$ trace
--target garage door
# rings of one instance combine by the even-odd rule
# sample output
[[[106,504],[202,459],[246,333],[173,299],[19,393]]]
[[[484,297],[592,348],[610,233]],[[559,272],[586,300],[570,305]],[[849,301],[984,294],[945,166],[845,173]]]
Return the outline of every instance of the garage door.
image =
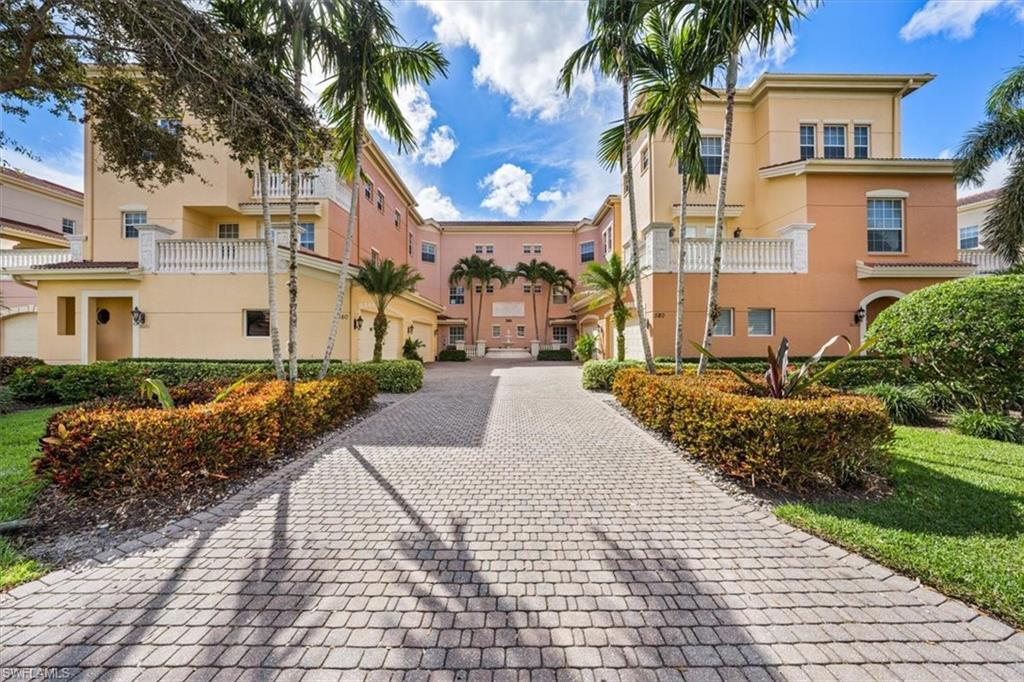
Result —
[[[13,356],[27,356],[34,357],[38,356],[37,339],[37,315],[34,311],[10,316],[0,320],[0,355]]]
[[[641,329],[638,322],[627,323],[624,331],[625,345],[625,358],[630,359],[643,360],[644,358],[641,335]]]
[[[401,328],[401,319],[389,317],[389,328],[384,342],[382,354],[382,359],[395,359],[401,357],[401,346],[404,341],[404,334]],[[365,314],[363,316],[365,321],[362,329],[359,334],[358,357],[360,361],[372,360],[373,356],[374,336],[371,315]]]
[[[427,323],[418,322],[414,322],[413,338],[422,342],[425,346],[418,351],[425,361],[431,361],[434,359],[433,346],[433,339],[434,335],[431,325]]]

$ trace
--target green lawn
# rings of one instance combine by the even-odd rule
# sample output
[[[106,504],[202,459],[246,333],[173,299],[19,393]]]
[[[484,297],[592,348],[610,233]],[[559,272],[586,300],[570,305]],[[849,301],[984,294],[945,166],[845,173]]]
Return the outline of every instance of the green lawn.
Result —
[[[1019,626],[1024,626],[1024,446],[985,440],[930,429],[898,427],[891,473],[894,489],[892,497],[876,502],[789,504],[776,509],[779,518],[874,559],[898,571],[916,577],[946,593],[971,601]]]
[[[18,412],[0,416],[0,509],[0,522],[21,518],[29,508],[35,496],[44,484],[32,478],[31,462],[38,452],[38,439],[42,436],[47,418],[59,408],[49,407]],[[4,538],[0,536],[0,591],[34,578],[45,572],[42,566],[33,560],[23,556]]]

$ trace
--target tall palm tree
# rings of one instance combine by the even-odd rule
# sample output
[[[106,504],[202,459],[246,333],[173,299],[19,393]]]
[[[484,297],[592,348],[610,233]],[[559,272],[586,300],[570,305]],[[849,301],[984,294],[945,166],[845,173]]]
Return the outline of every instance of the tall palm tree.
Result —
[[[653,0],[588,0],[587,16],[590,39],[569,56],[559,75],[559,83],[567,95],[571,92],[576,74],[590,71],[594,66],[605,76],[615,79],[620,83],[624,132],[624,153],[620,161],[625,170],[630,220],[631,258],[633,271],[639,272],[639,235],[636,218],[636,208],[632,162],[632,143],[633,133],[630,126],[630,98],[633,74],[639,55],[643,51],[641,35],[645,16],[657,2]],[[647,333],[647,319],[640,280],[635,278],[634,298],[641,331],[641,341],[648,372],[654,373],[655,369],[650,342]]]
[[[480,332],[479,328],[483,315],[483,302],[487,287],[492,286],[492,282],[497,282],[502,289],[508,284],[511,278],[510,274],[503,268],[496,263],[494,259],[478,259],[480,262],[477,267],[476,274],[480,289],[478,311],[474,336],[475,340],[480,338]]]
[[[536,291],[537,285],[543,281],[547,271],[553,269],[551,265],[545,261],[539,261],[535,258],[528,262],[519,261],[511,273],[511,281],[522,279],[530,285],[535,336],[538,341],[542,340],[541,331],[538,321]]]
[[[557,291],[564,291],[568,296],[574,292],[576,283],[567,270],[560,268],[551,267],[543,273],[544,282],[548,285],[548,290],[546,298],[544,334],[545,332],[545,341],[549,343],[550,329],[550,308],[551,300]]]
[[[679,22],[662,6],[647,14],[645,48],[636,67],[635,81],[637,85],[637,113],[634,117],[634,127],[646,129],[651,138],[666,133],[671,141],[680,176],[680,213],[678,233],[675,314],[675,374],[681,373],[684,341],[684,315],[687,207],[689,190],[705,191],[708,179],[701,158],[699,107],[702,93],[708,89],[701,83],[712,66],[702,61],[705,56],[695,28],[690,22]],[[601,138],[600,157],[608,164],[623,156],[624,126],[620,124],[605,131]]]
[[[715,214],[712,267],[710,272],[707,311],[702,346],[710,348],[713,332],[719,316],[718,297],[724,224],[724,216],[731,149],[735,98],[741,49],[747,45],[754,45],[764,55],[774,40],[784,40],[792,31],[793,22],[804,15],[802,8],[816,4],[815,0],[688,0],[674,0],[673,14],[698,28],[705,52],[702,61],[725,65],[725,110],[721,166]],[[708,357],[702,353],[699,362],[699,374],[706,370]],[[710,69],[706,75],[710,77],[715,69]]]
[[[616,331],[616,359],[621,362],[625,359],[625,326],[629,316],[629,310],[625,301],[631,285],[636,281],[636,271],[632,264],[624,264],[618,253],[613,253],[606,263],[591,262],[580,276],[580,283],[583,288],[576,294],[576,298],[589,301],[588,309],[592,310],[610,304],[613,321]]]
[[[1010,162],[1010,172],[992,209],[988,214],[982,228],[984,243],[1012,267],[1024,264],[1024,63],[1012,70],[991,92],[986,105],[986,119],[968,132],[959,148],[955,171],[960,182],[981,183],[984,171],[997,159],[1007,155]]]
[[[449,286],[456,287],[461,285],[468,294],[469,312],[469,327],[471,334],[474,328],[474,304],[473,291],[474,285],[483,268],[484,260],[475,254],[470,256],[462,257],[454,265],[448,279]]]
[[[386,312],[389,304],[397,297],[405,293],[415,291],[416,285],[424,278],[408,264],[397,266],[393,260],[387,259],[378,262],[371,259],[365,259],[360,270],[352,280],[371,296],[375,302],[376,311],[373,323],[374,340],[373,361],[378,363],[382,358],[382,351],[389,324]]]
[[[336,159],[343,175],[351,178],[351,201],[336,298],[320,374],[326,377],[344,304],[362,173],[362,157],[366,132],[365,117],[367,113],[377,121],[395,143],[400,154],[416,148],[416,139],[395,98],[396,92],[402,87],[430,81],[434,76],[446,74],[448,63],[437,43],[426,42],[413,46],[400,45],[402,38],[388,9],[378,0],[347,0],[344,11],[333,15],[324,51],[325,67],[330,76],[321,100],[328,114],[337,144]]]

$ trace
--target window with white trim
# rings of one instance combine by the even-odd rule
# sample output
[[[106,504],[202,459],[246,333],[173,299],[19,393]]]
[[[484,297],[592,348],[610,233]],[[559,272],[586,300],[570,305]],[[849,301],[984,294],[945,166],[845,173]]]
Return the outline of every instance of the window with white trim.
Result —
[[[832,124],[823,126],[823,154],[824,158],[846,158],[846,125],[840,125]]]
[[[268,309],[247,309],[243,311],[244,327],[244,335],[251,338],[258,337],[266,337],[270,336],[270,317]]]
[[[901,253],[903,249],[903,230],[904,224],[903,215],[904,203],[902,199],[896,198],[868,198],[867,203],[867,241],[868,252],[875,253]]]
[[[853,144],[854,158],[861,159],[866,159],[870,157],[870,125],[855,125],[853,129]]]
[[[558,325],[552,327],[552,339],[556,342],[562,344],[567,344],[569,336],[567,326]]]
[[[381,260],[381,255],[378,249],[374,248],[370,248],[370,261],[374,264],[378,264]]]
[[[517,338],[525,338],[526,334],[526,325],[516,325],[516,334]]]
[[[541,284],[536,284],[534,285],[533,286],[533,293],[542,293],[543,289],[543,285]]]
[[[975,249],[980,248],[980,230],[978,225],[973,226],[968,226],[959,228],[959,249]]]
[[[491,326],[491,334],[492,338],[500,338],[501,334],[501,326],[496,324]]]
[[[436,244],[428,242],[421,242],[421,261],[432,263],[436,262],[436,254],[437,248]]]
[[[453,345],[457,343],[465,342],[465,328],[460,326],[454,326],[448,328],[448,336],[449,344]]]
[[[523,293],[528,294],[530,294],[532,290],[532,286],[530,284],[527,284],[523,285]]]
[[[774,309],[770,308],[763,309],[749,309],[747,315],[747,332],[748,336],[774,336]]]
[[[641,174],[645,174],[649,167],[649,149],[645,147],[641,151],[640,166],[640,170]]]
[[[395,209],[393,219],[394,225],[396,228],[400,227],[401,219],[401,213],[399,209]]]
[[[311,251],[315,250],[315,228],[313,222],[304,222],[299,224],[299,247]]]
[[[465,288],[461,286],[449,287],[449,305],[461,305],[465,303]]]
[[[484,287],[480,285],[475,285],[474,291],[477,295],[483,292],[488,293],[494,293],[494,285],[489,284]]]
[[[812,124],[801,124],[799,133],[800,153],[800,158],[805,159],[814,158],[816,154],[816,125]]]
[[[367,200],[372,200],[374,186],[372,180],[366,180],[363,184],[364,191],[364,195]]]
[[[407,233],[408,247],[408,254],[411,258],[414,252],[414,236],[412,232]]]
[[[74,219],[66,218],[62,218],[62,230],[63,234],[71,235],[75,234],[76,226],[76,222]]]
[[[701,157],[706,175],[718,175],[721,173],[723,150],[723,142],[721,136],[702,136],[700,142]]]
[[[566,304],[568,301],[568,291],[565,289],[559,287],[552,290],[552,304]]]
[[[726,337],[733,336],[734,312],[734,308],[720,308],[718,318],[712,335]]]
[[[588,241],[580,243],[580,262],[583,263],[594,261],[595,257],[595,243],[592,241]]]
[[[608,225],[602,232],[602,238],[603,252],[606,257],[613,252],[614,246],[612,242],[613,240],[613,225]]]
[[[376,197],[376,208],[383,213],[385,200],[384,194],[381,190],[377,190]]]
[[[218,239],[238,239],[240,234],[239,229],[239,225],[235,222],[230,224],[218,224]]]
[[[485,253],[488,254],[493,254],[495,253],[495,249],[494,244],[489,244],[485,245]]]
[[[533,245],[533,253],[536,254],[541,254],[542,252],[542,244],[537,243]]]
[[[123,235],[124,238],[138,238],[138,233],[135,226],[147,224],[147,213],[144,211],[127,211],[122,213]]]

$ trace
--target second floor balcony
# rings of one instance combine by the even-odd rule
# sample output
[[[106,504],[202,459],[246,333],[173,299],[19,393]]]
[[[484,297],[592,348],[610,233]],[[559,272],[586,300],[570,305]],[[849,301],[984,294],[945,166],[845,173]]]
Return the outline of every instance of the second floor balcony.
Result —
[[[55,263],[62,263],[71,260],[72,254],[70,249],[1,249],[0,254],[0,280],[10,279],[8,271],[13,270],[26,269],[41,265]]]
[[[1009,263],[994,252],[983,248],[976,249],[962,249],[958,250],[958,259],[963,262],[970,263],[976,266],[976,274],[990,274],[1000,272],[1009,268]]]
[[[351,187],[331,166],[322,166],[315,169],[304,170],[299,173],[299,198],[304,200],[315,199],[328,199],[348,210],[351,200]],[[291,174],[283,171],[275,171],[268,174],[268,183],[267,197],[275,203],[286,202],[290,195]],[[259,174],[254,172],[252,196],[255,202],[259,201],[262,195]]]

